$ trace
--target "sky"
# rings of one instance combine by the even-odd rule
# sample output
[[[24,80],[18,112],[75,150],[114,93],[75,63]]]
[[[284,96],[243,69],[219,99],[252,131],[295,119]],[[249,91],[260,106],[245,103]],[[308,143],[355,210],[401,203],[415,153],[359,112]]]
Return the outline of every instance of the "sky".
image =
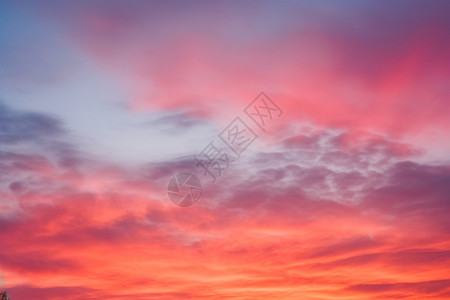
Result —
[[[135,0],[17,1],[0,1],[0,291],[7,290],[12,300],[187,299],[267,299],[294,300],[450,299],[450,2],[445,0],[239,1],[139,1]]]

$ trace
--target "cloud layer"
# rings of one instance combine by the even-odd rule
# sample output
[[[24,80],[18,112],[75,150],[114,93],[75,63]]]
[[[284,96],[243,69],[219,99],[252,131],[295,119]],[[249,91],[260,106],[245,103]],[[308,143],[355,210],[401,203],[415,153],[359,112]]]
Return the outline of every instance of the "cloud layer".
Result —
[[[198,2],[85,1],[6,4],[10,17],[1,18],[5,24],[22,24],[15,34],[25,39],[33,30],[37,19],[49,35],[31,39],[37,63],[28,65],[24,47],[6,51],[2,61],[7,61],[0,78],[6,78],[0,104],[0,269],[12,300],[43,299],[297,299],[314,300],[337,299],[449,299],[450,285],[450,164],[431,154],[448,149],[448,79],[450,75],[448,1],[340,1],[294,1]],[[116,128],[149,128],[148,142],[157,146],[163,139],[183,137],[188,146],[175,141],[173,152],[133,164],[115,161],[108,150],[100,157],[89,152],[72,123],[62,117],[71,112],[62,105],[55,113],[22,109],[33,101],[21,88],[38,85],[40,89],[31,88],[42,97],[51,97],[54,90],[66,88],[69,70],[83,70],[59,52],[68,47],[79,60],[92,67],[123,94],[119,109],[113,99],[109,104],[128,117]],[[242,116],[260,137],[241,157],[232,156],[230,168],[214,184],[203,179],[203,198],[191,208],[178,208],[167,197],[167,185],[171,177],[180,171],[201,173],[188,150],[200,142],[204,146],[214,137],[192,130],[205,127],[221,130],[236,116]],[[285,111],[282,116],[262,133],[242,112],[262,89]],[[95,105],[84,118],[105,121],[112,107]],[[86,102],[75,89],[67,89],[67,98]],[[4,35],[0,45],[18,45],[20,40]],[[55,63],[59,72],[49,76],[48,60]],[[433,143],[418,143],[422,134],[430,135]],[[48,41],[54,41],[59,47],[47,51]],[[119,146],[133,139],[111,140]]]

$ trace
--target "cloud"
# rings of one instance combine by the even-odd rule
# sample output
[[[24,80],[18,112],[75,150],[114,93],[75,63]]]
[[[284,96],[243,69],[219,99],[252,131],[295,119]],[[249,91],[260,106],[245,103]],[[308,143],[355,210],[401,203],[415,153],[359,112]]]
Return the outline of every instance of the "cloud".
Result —
[[[101,2],[94,4],[84,1],[68,5],[57,3],[36,10],[52,17],[52,21],[62,25],[69,39],[83,51],[92,56],[99,66],[118,78],[127,92],[130,107],[135,110],[194,110],[206,118],[224,120],[231,112],[240,111],[263,89],[287,112],[284,116],[285,122],[309,121],[321,126],[375,130],[383,133],[412,135],[431,129],[448,127],[447,85],[445,79],[448,75],[448,46],[445,42],[449,27],[446,13],[450,9],[446,1],[411,1],[406,9],[402,3],[354,1],[339,5],[329,2],[323,4],[287,2],[278,7],[266,2],[256,2],[238,7],[233,4],[199,2],[187,5],[184,1],[177,4],[131,3],[117,2],[113,5]]]
[[[432,272],[436,282],[445,281],[445,274],[440,266],[448,260],[448,249],[437,244],[446,236],[428,225],[444,221],[416,210],[409,212],[416,216],[415,222],[422,229],[412,232],[405,229],[402,220],[392,219],[386,224],[385,216],[402,216],[402,212],[375,200],[383,190],[382,198],[399,197],[403,194],[397,185],[399,175],[407,184],[409,176],[417,176],[427,170],[439,177],[445,170],[409,163],[395,163],[388,168],[383,188],[373,188],[370,175],[361,175],[361,190],[367,193],[359,203],[342,203],[321,197],[321,190],[307,188],[316,185],[321,188],[325,176],[338,177],[342,174],[327,168],[310,168],[296,167],[291,163],[274,171],[253,165],[259,172],[239,184],[240,179],[249,176],[240,169],[209,191],[223,196],[221,201],[215,198],[204,198],[195,206],[187,210],[174,207],[168,200],[164,202],[152,201],[138,185],[127,185],[126,189],[107,190],[101,189],[88,193],[75,181],[71,189],[55,190],[46,196],[55,200],[44,205],[24,206],[22,216],[12,220],[2,219],[0,235],[9,242],[0,252],[7,262],[2,264],[8,275],[27,273],[34,283],[34,288],[18,285],[11,289],[11,294],[24,295],[31,292],[42,293],[45,299],[54,299],[58,293],[76,298],[82,295],[92,299],[104,298],[145,297],[180,299],[187,297],[209,298],[217,294],[232,298],[248,296],[262,297],[277,294],[283,297],[302,294],[307,298],[325,299],[332,294],[374,297],[379,289],[405,297],[411,293],[431,296],[446,290],[421,288],[421,292],[397,282],[414,282]],[[45,285],[47,274],[55,271],[59,274],[61,290],[53,290]],[[340,151],[351,151],[355,149],[367,156],[380,154],[370,151],[372,143],[364,143],[354,148],[343,147]],[[431,184],[444,195],[447,184],[445,180],[429,179]],[[82,283],[76,293],[70,287],[73,282]],[[406,266],[414,266],[415,273],[403,271]],[[126,292],[118,288],[121,282],[127,282]],[[98,175],[86,173],[86,181]],[[322,151],[332,151],[329,142]],[[116,176],[127,176],[128,172],[118,172]],[[389,287],[379,286],[373,282],[383,282]],[[28,197],[43,197],[38,194],[29,194]],[[16,253],[16,259],[9,259],[11,253]],[[400,153],[396,159],[401,160],[404,153]],[[398,153],[382,151],[384,155]],[[35,251],[45,251],[45,256]],[[327,141],[335,141],[331,135]],[[360,272],[368,275],[361,278]],[[155,170],[156,179],[160,171]]]
[[[10,298],[19,299],[28,299],[37,298],[46,299],[50,299],[58,297],[63,297],[67,299],[77,299],[82,294],[89,298],[89,294],[94,290],[86,289],[83,287],[70,286],[56,287],[47,287],[43,288],[37,287],[30,285],[22,285],[12,288],[9,292]]]
[[[412,295],[421,294],[425,295],[434,294],[438,297],[445,297],[446,294],[442,294],[442,292],[448,293],[449,280],[438,280],[434,281],[412,282],[406,282],[390,284],[373,284],[359,285],[353,286],[349,288],[351,290],[371,294],[378,293],[382,299],[389,299],[389,297],[394,297],[405,292]]]
[[[176,173],[196,169],[191,157],[180,157],[131,167],[91,155],[80,148],[63,122],[55,117],[0,106],[0,265],[13,299],[81,299],[275,299],[380,299],[436,299],[448,297],[449,233],[449,165],[418,162],[425,150],[400,138],[404,132],[414,134],[426,128],[447,128],[446,87],[446,46],[440,39],[447,31],[444,2],[413,2],[406,7],[386,2],[350,2],[343,4],[304,2],[284,2],[280,7],[267,2],[249,2],[242,7],[216,2],[187,3],[93,2],[48,2],[44,5],[24,4],[20,8],[57,24],[77,49],[86,52],[95,64],[117,77],[127,90],[131,109],[162,110],[162,117],[147,124],[167,130],[192,128],[209,119],[220,122],[244,108],[262,88],[285,110],[284,123],[269,130],[263,146],[235,161],[217,183],[205,183],[201,200],[194,206],[183,210],[167,200],[167,181]]]
[[[424,281],[443,282],[447,279],[442,265],[447,264],[449,247],[443,242],[448,238],[447,222],[448,166],[434,166],[408,161],[420,153],[416,148],[385,136],[364,131],[339,131],[316,128],[303,128],[282,139],[272,152],[259,152],[235,163],[216,184],[205,185],[202,200],[189,209],[181,209],[171,204],[164,193],[168,179],[179,171],[192,169],[192,159],[183,157],[166,162],[153,162],[137,167],[127,167],[91,158],[69,142],[59,144],[59,139],[68,139],[63,130],[54,135],[55,143],[49,152],[25,153],[2,152],[2,164],[8,167],[3,175],[8,184],[2,193],[20,205],[12,212],[0,214],[0,239],[7,242],[0,248],[0,259],[6,278],[16,278],[7,288],[19,298],[34,293],[47,299],[55,299],[60,295],[76,298],[83,294],[87,299],[132,297],[145,299],[149,297],[179,299],[190,297],[209,299],[215,294],[230,298],[249,297],[271,297],[275,294],[287,298],[301,295],[308,299],[325,299],[331,295],[370,297],[393,295],[405,297],[413,293],[432,297],[447,291],[441,288],[411,287],[408,283]],[[28,139],[19,138],[15,143],[40,143],[47,138],[42,129],[42,138],[38,135]],[[64,156],[79,158],[74,165],[57,163]],[[57,284],[47,282],[55,274],[59,275]],[[119,287],[126,283],[126,292]],[[404,270],[414,267],[414,272]]]
[[[179,113],[171,113],[148,122],[144,125],[147,126],[156,127],[165,133],[174,134],[179,134],[184,133],[188,130],[196,126],[201,126],[199,125],[205,124],[205,120],[200,119],[195,117],[195,112],[181,112]]]
[[[450,172],[449,166],[443,165],[439,166],[423,165],[411,162],[399,162],[392,166],[386,174],[388,179],[386,184],[372,190],[363,204],[363,209],[374,212],[379,215],[381,219],[389,220],[396,219],[399,223],[403,223],[405,227],[411,228],[417,224],[429,226],[437,233],[448,234],[448,222],[446,215],[450,207],[448,203]]]
[[[54,137],[66,133],[60,121],[53,117],[47,115],[36,113],[19,112],[11,110],[0,102],[0,140],[2,143],[14,143],[28,141],[32,141],[36,142],[38,138],[43,139],[47,137]]]

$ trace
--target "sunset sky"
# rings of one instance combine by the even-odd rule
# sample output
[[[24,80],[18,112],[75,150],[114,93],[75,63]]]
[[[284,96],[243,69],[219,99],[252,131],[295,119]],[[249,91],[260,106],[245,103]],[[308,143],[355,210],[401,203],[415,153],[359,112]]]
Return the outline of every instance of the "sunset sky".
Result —
[[[0,1],[0,292],[6,289],[12,300],[106,300],[251,299],[308,300],[372,300],[379,299],[449,300],[450,292],[450,0],[336,0],[224,1],[62,0],[26,1]],[[195,175],[203,186],[198,202],[186,208],[175,205],[168,196],[169,182],[181,173]],[[213,180],[196,160],[213,144],[226,158],[226,167]],[[252,139],[237,155],[224,141],[237,121]],[[248,113],[265,96],[266,108],[259,106],[261,117]]]

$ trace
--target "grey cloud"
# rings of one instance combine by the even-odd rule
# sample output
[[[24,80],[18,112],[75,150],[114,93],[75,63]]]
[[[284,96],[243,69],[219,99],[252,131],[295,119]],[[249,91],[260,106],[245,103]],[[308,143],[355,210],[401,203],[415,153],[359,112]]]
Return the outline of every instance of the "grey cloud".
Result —
[[[66,132],[61,122],[54,117],[43,114],[28,112],[24,112],[10,109],[0,102],[0,143],[16,143],[26,141],[37,141],[44,138],[58,136]]]

